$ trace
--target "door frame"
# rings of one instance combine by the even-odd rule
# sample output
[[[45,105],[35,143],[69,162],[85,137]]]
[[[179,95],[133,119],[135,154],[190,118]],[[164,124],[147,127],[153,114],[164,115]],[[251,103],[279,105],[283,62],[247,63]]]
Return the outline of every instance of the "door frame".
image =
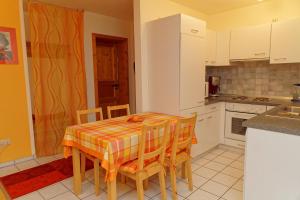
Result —
[[[127,50],[127,59],[129,62],[128,45],[128,38],[121,37],[108,35],[100,34],[96,33],[92,33],[92,41],[93,59],[93,65],[94,79],[94,83],[95,101],[95,107],[99,107],[99,98],[97,78],[98,73],[97,68],[97,57],[96,50],[97,52],[96,40],[99,39],[105,41],[123,42],[126,44]],[[129,96],[129,74],[128,75],[127,81],[128,83],[128,98]],[[129,73],[129,64],[130,63],[126,62],[127,68]],[[129,103],[129,98],[128,101]]]

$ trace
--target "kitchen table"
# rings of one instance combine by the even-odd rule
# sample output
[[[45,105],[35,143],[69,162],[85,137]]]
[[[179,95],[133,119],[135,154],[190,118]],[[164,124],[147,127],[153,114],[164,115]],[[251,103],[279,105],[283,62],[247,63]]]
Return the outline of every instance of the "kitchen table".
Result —
[[[126,162],[137,159],[138,153],[138,139],[142,129],[143,123],[141,122],[129,122],[127,121],[130,116],[121,117],[100,121],[78,125],[67,127],[65,133],[63,142],[64,148],[64,156],[67,157],[72,156],[73,162],[74,184],[74,190],[77,195],[81,193],[80,157],[80,151],[84,152],[101,160],[101,166],[106,170],[106,174],[105,178],[107,183],[108,193],[108,199],[112,200],[116,200],[116,177],[119,167]],[[168,144],[170,147],[172,139],[172,135],[174,135],[176,123],[180,117],[158,113],[141,113],[135,115],[143,118],[145,123],[146,122],[150,124],[160,122],[166,120],[170,120],[171,124],[170,131],[170,136]],[[148,145],[154,144],[150,136]],[[193,143],[197,143],[196,138],[193,138]]]

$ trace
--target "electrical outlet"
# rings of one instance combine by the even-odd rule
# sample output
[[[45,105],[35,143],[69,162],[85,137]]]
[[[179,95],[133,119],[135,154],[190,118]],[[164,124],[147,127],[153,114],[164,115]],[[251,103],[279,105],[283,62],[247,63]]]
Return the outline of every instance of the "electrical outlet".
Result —
[[[9,139],[1,139],[0,142],[0,147],[4,147],[10,145],[11,144],[11,140]]]

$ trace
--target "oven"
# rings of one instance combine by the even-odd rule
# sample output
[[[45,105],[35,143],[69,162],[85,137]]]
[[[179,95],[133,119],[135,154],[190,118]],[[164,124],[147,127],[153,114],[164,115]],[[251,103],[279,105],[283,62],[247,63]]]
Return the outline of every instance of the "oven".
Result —
[[[225,120],[226,118],[225,127],[225,138],[235,140],[241,141],[245,141],[245,137],[247,128],[242,126],[243,122],[247,120],[256,116],[261,113],[266,112],[266,106],[261,105],[243,104],[231,103],[227,103],[226,106],[226,115]]]

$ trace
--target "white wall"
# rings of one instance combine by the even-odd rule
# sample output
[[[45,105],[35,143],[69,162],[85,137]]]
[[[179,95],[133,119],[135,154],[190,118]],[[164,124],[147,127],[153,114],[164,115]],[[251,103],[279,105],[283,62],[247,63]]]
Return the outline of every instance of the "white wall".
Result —
[[[121,37],[128,38],[129,52],[129,95],[131,111],[135,113],[135,80],[133,66],[134,59],[133,32],[133,23],[129,21],[125,21],[111,17],[106,16],[90,12],[85,12],[84,17],[84,39],[85,61],[87,81],[87,89],[88,103],[88,107],[91,108],[95,107],[95,102],[94,79],[93,58],[92,37],[92,33],[96,33],[101,34]]]
[[[136,104],[137,112],[147,111],[149,107],[148,94],[148,83],[147,70],[149,66],[147,64],[146,29],[145,28],[147,22],[160,18],[180,13],[200,18],[205,21],[207,16],[197,11],[168,0],[134,0],[134,26],[135,48],[136,76]]]

